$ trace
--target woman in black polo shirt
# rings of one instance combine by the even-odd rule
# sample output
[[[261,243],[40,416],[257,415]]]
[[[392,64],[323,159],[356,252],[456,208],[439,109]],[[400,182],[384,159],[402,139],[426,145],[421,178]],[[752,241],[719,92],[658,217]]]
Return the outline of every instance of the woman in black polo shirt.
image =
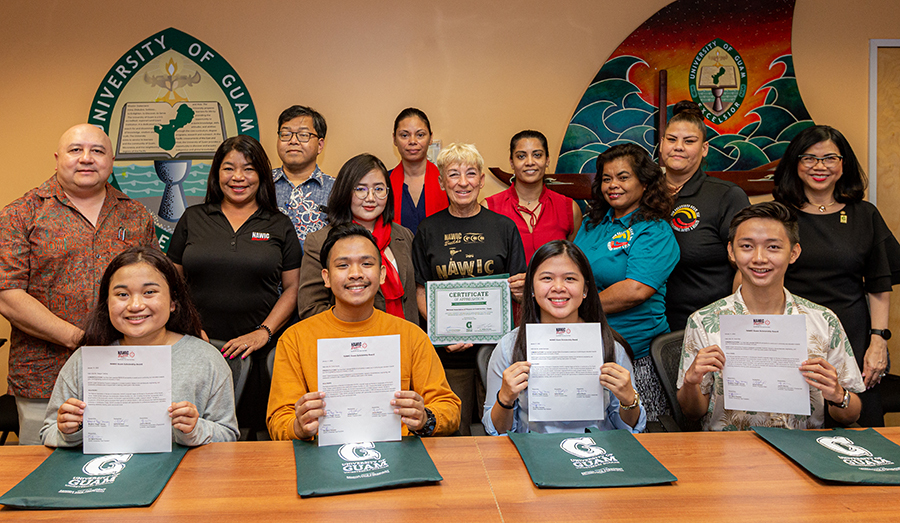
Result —
[[[735,271],[728,259],[726,247],[730,222],[736,213],[749,205],[749,199],[743,190],[736,184],[706,175],[700,165],[708,153],[707,128],[698,104],[690,101],[681,101],[676,104],[661,141],[659,154],[665,165],[665,175],[669,189],[675,200],[671,223],[682,256],[667,281],[666,314],[671,331],[684,329],[688,316],[698,309],[733,293]]]
[[[268,157],[260,143],[252,137],[240,135],[225,140],[217,150],[210,168],[205,203],[189,207],[176,225],[168,254],[186,279],[192,298],[200,312],[203,328],[209,338],[226,341],[221,351],[226,358],[253,357],[253,369],[238,409],[239,425],[251,428],[251,435],[264,428],[269,385],[264,363],[267,354],[295,312],[302,251],[291,221],[278,210]]]

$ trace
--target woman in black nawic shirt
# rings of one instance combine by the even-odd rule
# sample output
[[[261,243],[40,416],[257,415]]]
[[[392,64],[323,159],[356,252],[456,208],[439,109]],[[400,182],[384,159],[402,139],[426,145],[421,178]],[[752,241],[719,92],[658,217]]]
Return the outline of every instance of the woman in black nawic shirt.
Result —
[[[480,190],[484,185],[483,158],[472,144],[450,144],[436,159],[441,186],[447,193],[450,207],[426,218],[420,223],[413,242],[412,256],[415,273],[418,307],[423,317],[427,318],[426,301],[426,285],[428,281],[446,280],[504,274],[509,274],[510,290],[514,299],[520,303],[524,286],[526,265],[522,240],[516,225],[511,219],[482,207],[478,201]],[[476,399],[476,353],[471,344],[460,344],[437,348],[450,387],[462,401],[460,432],[467,436],[476,412],[480,415],[481,405]]]

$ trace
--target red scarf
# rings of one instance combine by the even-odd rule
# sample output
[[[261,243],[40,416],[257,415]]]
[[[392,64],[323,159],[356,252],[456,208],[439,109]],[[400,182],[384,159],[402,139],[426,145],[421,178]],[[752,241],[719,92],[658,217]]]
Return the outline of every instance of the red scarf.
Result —
[[[440,175],[438,168],[431,161],[426,161],[426,168],[423,192],[425,203],[426,217],[434,214],[447,208],[449,204],[446,194],[441,188],[438,180]],[[404,171],[402,161],[398,166],[393,169],[390,174],[391,184],[394,197],[394,221],[399,224],[402,224],[402,199],[404,180]]]
[[[405,320],[402,302],[402,298],[404,294],[403,287],[399,274],[393,263],[388,260],[385,254],[385,249],[390,245],[392,228],[391,224],[383,225],[383,216],[379,216],[375,222],[373,234],[382,257],[382,262],[386,269],[386,274],[385,283],[381,285],[381,291],[385,298],[386,306],[386,312]]]

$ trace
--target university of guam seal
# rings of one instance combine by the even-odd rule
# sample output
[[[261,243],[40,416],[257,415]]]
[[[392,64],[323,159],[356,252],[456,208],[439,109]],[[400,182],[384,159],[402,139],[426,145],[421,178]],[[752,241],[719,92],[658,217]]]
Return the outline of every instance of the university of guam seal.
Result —
[[[691,63],[689,73],[689,88],[692,100],[700,105],[705,118],[715,124],[720,124],[735,114],[742,104],[747,92],[747,72],[745,62],[735,48],[723,40],[716,38],[702,47]]]
[[[153,215],[160,247],[166,251],[175,225],[188,205],[202,202],[205,195],[209,164],[219,144],[228,137],[243,133],[259,139],[259,127],[255,108],[244,83],[234,69],[211,47],[193,37],[174,28],[169,28],[147,38],[133,47],[113,65],[102,81],[92,102],[88,122],[101,128],[111,137],[116,159],[111,183],[130,197],[144,204]]]

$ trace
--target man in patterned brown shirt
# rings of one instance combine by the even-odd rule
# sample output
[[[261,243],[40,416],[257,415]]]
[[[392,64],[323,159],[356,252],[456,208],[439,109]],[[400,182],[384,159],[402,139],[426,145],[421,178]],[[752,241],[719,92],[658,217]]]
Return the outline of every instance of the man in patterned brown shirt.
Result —
[[[110,185],[107,181],[113,170],[113,151],[109,137],[95,126],[84,124],[72,127],[62,135],[56,154],[56,175],[0,211],[0,313],[11,322],[8,387],[16,398],[20,427],[19,444],[40,444],[39,432],[58,372],[76,347],[82,335],[82,322],[96,302],[99,280],[108,263],[123,250],[134,245],[152,245],[156,243],[152,218],[144,207]]]

